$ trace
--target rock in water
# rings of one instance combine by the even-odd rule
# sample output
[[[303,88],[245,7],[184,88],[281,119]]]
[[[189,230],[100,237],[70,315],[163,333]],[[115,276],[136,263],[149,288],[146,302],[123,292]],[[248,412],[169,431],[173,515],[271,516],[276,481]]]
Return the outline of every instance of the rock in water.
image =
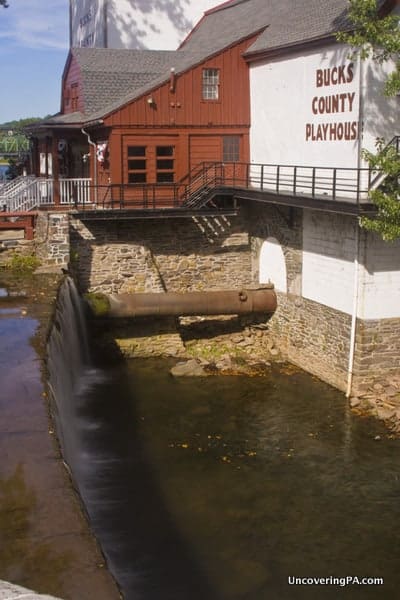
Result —
[[[203,366],[195,359],[190,359],[190,360],[182,362],[177,363],[175,366],[170,369],[170,373],[175,377],[186,376],[206,376],[207,374]]]

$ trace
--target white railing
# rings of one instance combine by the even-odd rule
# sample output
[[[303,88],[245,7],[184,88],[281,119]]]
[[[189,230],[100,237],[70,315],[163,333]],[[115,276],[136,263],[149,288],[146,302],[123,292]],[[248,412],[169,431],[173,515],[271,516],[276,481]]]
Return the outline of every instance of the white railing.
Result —
[[[29,211],[44,205],[54,205],[54,179],[25,177],[23,181],[19,177],[13,186],[0,190],[0,207],[6,207],[6,211]],[[90,202],[90,188],[91,180],[88,178],[63,178],[59,179],[60,199],[61,205],[69,205],[84,204]]]
[[[33,176],[19,176],[14,179],[9,181],[5,181],[1,186],[1,196],[5,196],[8,195],[12,196],[24,189],[36,178]]]
[[[11,195],[10,194],[4,195],[0,198],[3,206],[6,205],[6,210],[11,212],[18,211],[27,211],[32,210],[44,204],[47,204],[52,196],[52,180],[46,179],[34,179],[29,182],[21,189],[19,189]]]
[[[59,182],[60,186],[60,200],[61,204],[75,205],[78,204],[86,204],[90,202],[90,192],[91,178],[60,178]]]

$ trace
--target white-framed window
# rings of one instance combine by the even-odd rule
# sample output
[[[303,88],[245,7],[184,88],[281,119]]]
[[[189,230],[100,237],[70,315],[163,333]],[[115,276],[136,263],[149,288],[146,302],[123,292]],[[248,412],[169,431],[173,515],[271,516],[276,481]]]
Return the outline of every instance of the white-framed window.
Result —
[[[220,76],[219,69],[212,68],[203,69],[202,76],[202,96],[203,100],[219,100],[219,92]]]

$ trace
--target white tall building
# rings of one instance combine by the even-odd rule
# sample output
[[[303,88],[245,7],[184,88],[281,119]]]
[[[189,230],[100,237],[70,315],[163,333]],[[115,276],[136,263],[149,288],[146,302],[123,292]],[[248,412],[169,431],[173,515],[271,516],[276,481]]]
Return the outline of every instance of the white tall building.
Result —
[[[219,4],[218,0],[86,0],[70,0],[70,47],[77,47],[132,48],[137,49],[146,48],[158,50],[175,50],[200,19],[205,11]]]

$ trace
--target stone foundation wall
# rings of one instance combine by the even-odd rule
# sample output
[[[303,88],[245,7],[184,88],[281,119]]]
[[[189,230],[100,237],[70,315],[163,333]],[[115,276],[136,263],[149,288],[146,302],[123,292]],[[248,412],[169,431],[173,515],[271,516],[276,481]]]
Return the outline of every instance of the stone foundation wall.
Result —
[[[351,329],[351,314],[302,297],[304,236],[304,216],[302,210],[247,202],[238,217],[116,221],[108,222],[81,222],[72,215],[70,226],[71,253],[73,265],[82,291],[101,291],[105,293],[183,291],[231,289],[257,284],[259,280],[259,256],[263,241],[273,238],[280,244],[285,259],[288,294],[278,293],[278,309],[271,319],[246,323],[237,321],[234,328],[221,319],[190,323],[180,320],[177,327],[164,329],[160,323],[145,332],[128,328],[120,335],[116,334],[120,351],[127,356],[163,354],[183,355],[193,352],[199,354],[244,354],[257,360],[286,359],[341,390],[346,391]],[[399,371],[400,341],[400,318],[364,321],[358,320],[354,366],[353,393],[362,393],[378,379],[387,377]],[[62,235],[62,220],[57,223],[49,219],[60,247],[66,247]],[[49,246],[57,257],[57,244]],[[329,270],[323,275],[329,278]]]
[[[268,324],[270,342],[286,360],[317,376],[328,383],[342,390],[346,390],[351,318],[347,314],[302,297],[303,237],[303,210],[293,209],[271,205],[254,205],[248,213],[248,221],[252,244],[253,268],[253,281],[258,282],[258,269],[260,249],[263,242],[269,237],[275,238],[280,244],[284,253],[287,273],[287,294],[278,293],[278,308]]]
[[[269,322],[269,328],[271,339],[276,347],[285,359],[342,391],[346,391],[348,362],[350,345],[351,317],[348,315],[306,299],[291,295],[278,294],[278,309]]]
[[[390,381],[391,376],[399,375],[400,371],[400,319],[382,319],[380,320],[372,320],[360,321],[357,327],[355,357],[354,361],[353,394],[356,395],[362,394],[369,390],[376,382],[385,382]]]
[[[196,219],[134,220],[107,222],[82,222],[75,218],[71,219],[71,244],[74,267],[82,291],[100,291],[105,293],[183,291],[222,289],[236,289],[251,283],[251,258],[249,236],[240,217]]]

